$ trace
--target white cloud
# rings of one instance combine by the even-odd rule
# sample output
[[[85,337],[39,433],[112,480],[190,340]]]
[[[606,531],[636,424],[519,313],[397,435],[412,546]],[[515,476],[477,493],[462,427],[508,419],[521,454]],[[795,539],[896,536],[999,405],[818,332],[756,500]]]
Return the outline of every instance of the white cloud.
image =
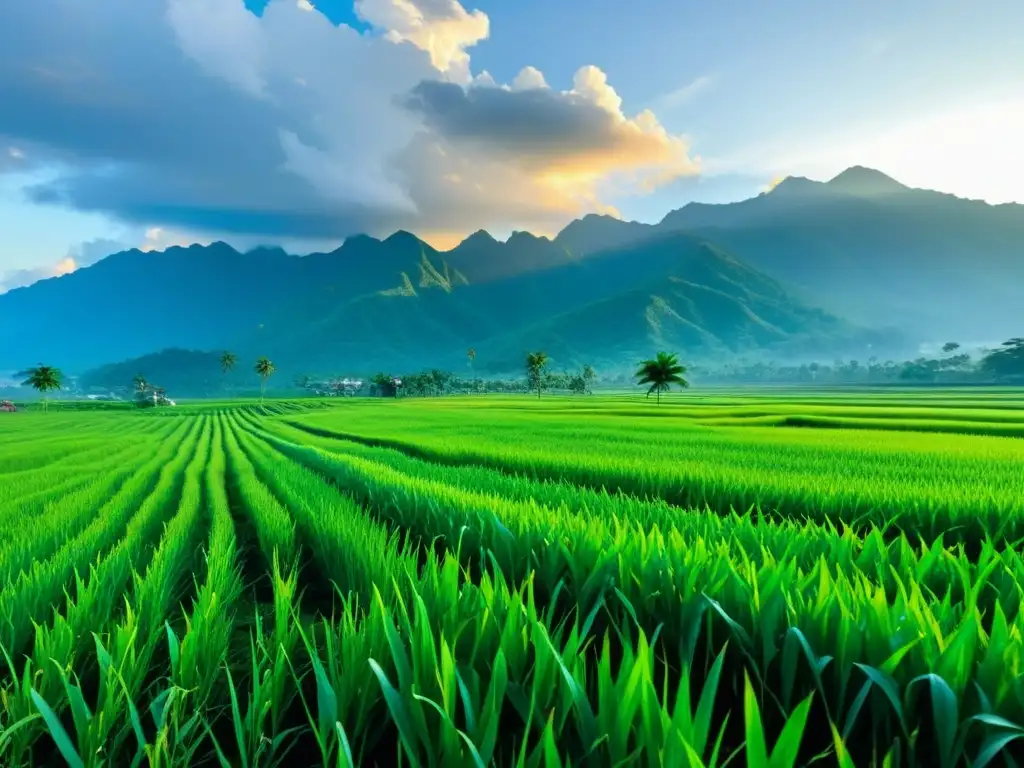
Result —
[[[512,85],[512,90],[525,90],[543,88],[548,87],[543,74],[537,69],[531,66],[527,66],[522,69],[513,80]]]
[[[389,40],[409,42],[428,53],[433,66],[456,82],[465,83],[470,82],[469,55],[466,50],[489,36],[489,17],[479,10],[469,12],[456,0],[355,0],[355,11],[361,19],[386,32]]]
[[[473,76],[468,50],[490,32],[487,15],[450,0],[358,0],[356,10],[377,32],[365,35],[293,0],[272,0],[259,17],[247,11],[242,0],[109,0],[90,6],[42,0],[0,5],[0,49],[9,48],[11,57],[38,63],[21,78],[0,78],[0,103],[20,103],[18,117],[0,111],[0,132],[6,144],[30,148],[32,158],[60,158],[59,174],[29,190],[33,200],[108,214],[129,225],[189,233],[211,233],[234,242],[339,239],[359,231],[382,235],[401,227],[425,234],[478,229],[550,229],[590,210],[609,210],[602,193],[610,188],[634,192],[698,170],[685,137],[669,134],[649,110],[629,117],[604,71],[591,65],[578,69],[570,91],[551,90],[539,69],[525,66],[510,84],[498,84],[486,71]],[[451,86],[464,110],[456,120],[408,107],[409,95],[430,84]],[[51,24],[58,10],[63,23]]]
[[[236,0],[169,0],[166,17],[176,32],[178,42],[186,54],[200,62],[212,73],[222,77],[243,90],[257,96],[264,96],[265,83],[262,76],[264,47],[260,20]]]

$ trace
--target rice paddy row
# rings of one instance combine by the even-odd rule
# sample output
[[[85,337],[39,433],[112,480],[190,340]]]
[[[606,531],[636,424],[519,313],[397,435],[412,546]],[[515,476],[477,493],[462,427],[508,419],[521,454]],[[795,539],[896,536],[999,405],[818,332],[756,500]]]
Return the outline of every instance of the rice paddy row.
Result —
[[[702,427],[678,417],[589,416],[509,398],[483,408],[477,400],[341,404],[318,411],[285,402],[266,409],[220,405],[160,413],[19,414],[0,458],[0,765],[218,765],[641,766],[803,766],[817,757],[838,765],[1002,765],[1024,736],[1024,614],[1021,602],[1024,558],[1002,538],[1014,507],[1016,439],[996,437]],[[980,522],[970,535],[942,528],[963,517],[966,502]],[[759,513],[744,494],[766,486]],[[871,477],[888,485],[872,495]]]

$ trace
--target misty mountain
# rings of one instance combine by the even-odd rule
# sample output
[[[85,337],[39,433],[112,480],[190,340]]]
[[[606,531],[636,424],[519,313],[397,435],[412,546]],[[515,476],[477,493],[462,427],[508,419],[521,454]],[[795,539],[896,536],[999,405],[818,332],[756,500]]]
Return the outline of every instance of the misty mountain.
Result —
[[[679,232],[610,250],[583,261],[541,269],[500,280],[454,284],[434,277],[445,270],[423,254],[415,277],[405,272],[402,285],[338,303],[327,313],[314,301],[304,314],[287,313],[266,322],[260,346],[252,339],[239,341],[240,348],[262,348],[286,369],[330,370],[345,362],[362,369],[406,370],[426,366],[464,366],[466,348],[477,349],[479,370],[518,370],[527,351],[543,347],[561,366],[589,362],[606,366],[632,362],[658,348],[685,350],[688,355],[708,356],[748,350],[770,350],[779,354],[829,354],[839,345],[862,352],[868,343],[893,341],[884,334],[872,334],[795,299],[781,284],[741,263],[716,246]]]
[[[1024,320],[1024,204],[993,205],[926,190],[909,188],[877,171],[854,166],[825,183],[790,176],[770,191],[754,198],[729,204],[692,203],[669,213],[655,226],[590,215],[572,223],[553,240],[580,257],[661,233],[684,230],[717,243],[747,263],[791,285],[800,296],[858,322],[898,326],[920,339],[933,341],[949,338],[990,341],[1019,333]]]
[[[223,243],[146,253],[134,250],[112,255],[90,267],[0,295],[0,369],[19,369],[43,360],[73,372],[170,348],[213,350],[228,347],[245,355],[272,354],[282,366],[298,369],[408,367],[462,362],[466,346],[477,346],[480,370],[516,367],[524,349],[546,345],[562,366],[578,360],[612,363],[667,346],[704,358],[749,351],[779,356],[879,355],[907,347],[885,328],[902,327],[912,340],[997,340],[1017,333],[1024,322],[1024,205],[996,206],[905,186],[874,170],[853,167],[826,183],[791,177],[757,198],[726,205],[689,204],[652,226],[593,214],[571,223],[553,240],[518,231],[504,243],[481,230],[444,253],[405,231],[382,239],[354,236],[333,252],[296,256],[274,247],[241,253]]]
[[[678,349],[691,358],[762,349],[774,353],[831,355],[839,348],[862,352],[868,344],[893,340],[852,325],[793,296],[781,283],[739,261],[717,245],[684,233],[670,233],[577,259],[553,241],[520,232],[503,244],[480,232],[450,252],[439,252],[409,233],[399,232],[384,240],[363,236],[350,239],[336,251],[299,257],[271,248],[241,254],[223,243],[150,253],[131,251],[112,256],[93,267],[0,296],[0,367],[18,367],[43,359],[73,372],[174,348],[211,351],[229,347],[244,358],[271,355],[282,372],[401,370],[434,365],[463,366],[467,347],[478,349],[478,369],[496,372],[517,370],[527,349],[545,346],[560,366],[589,362],[606,366],[628,364],[660,347]]]

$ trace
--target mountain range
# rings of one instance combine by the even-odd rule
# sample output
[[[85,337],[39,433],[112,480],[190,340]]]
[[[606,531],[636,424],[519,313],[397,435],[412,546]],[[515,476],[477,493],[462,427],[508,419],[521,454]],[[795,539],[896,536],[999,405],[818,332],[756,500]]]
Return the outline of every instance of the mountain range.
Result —
[[[480,230],[449,251],[437,251],[411,233],[399,231],[382,240],[364,235],[350,237],[335,251],[295,257],[276,247],[241,253],[223,242],[156,252],[124,251],[76,272],[0,295],[0,371],[43,361],[73,372],[170,348],[201,350],[231,349],[243,356],[268,355],[286,372],[409,370],[417,367],[466,365],[466,349],[477,349],[478,371],[517,371],[527,349],[545,349],[558,365],[624,365],[663,347],[701,360],[751,352],[789,359],[879,354],[912,348],[917,342],[953,339],[995,341],[1019,333],[1024,322],[1024,206],[988,204],[906,187],[877,171],[856,166],[825,183],[791,177],[756,198],[724,205],[690,203],[651,225],[591,214],[571,223],[552,240],[519,231],[503,242]]]

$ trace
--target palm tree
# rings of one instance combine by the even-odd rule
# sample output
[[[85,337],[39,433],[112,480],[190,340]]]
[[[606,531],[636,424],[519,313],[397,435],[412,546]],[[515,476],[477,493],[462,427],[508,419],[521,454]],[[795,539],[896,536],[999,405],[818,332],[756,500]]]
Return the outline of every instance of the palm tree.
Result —
[[[547,354],[543,350],[527,354],[526,362],[527,374],[531,389],[536,389],[538,397],[540,399],[543,382],[543,373],[549,361]]]
[[[44,413],[47,411],[48,402],[46,396],[47,392],[59,390],[63,379],[63,373],[58,369],[50,366],[40,365],[25,372],[26,378],[22,385],[31,387],[38,391],[42,397]]]
[[[654,359],[643,361],[640,365],[635,375],[638,385],[650,385],[647,394],[648,398],[653,391],[657,394],[657,401],[660,406],[660,395],[662,391],[668,391],[673,384],[685,389],[689,384],[682,375],[687,371],[686,367],[678,363],[677,355],[658,352]]]
[[[224,388],[226,375],[235,368],[238,359],[237,355],[229,351],[225,350],[221,355],[219,359],[222,375],[222,388]]]
[[[467,356],[469,363],[470,368],[472,369],[474,361],[476,356],[476,352],[474,348],[469,348],[467,352]]]
[[[260,403],[263,404],[265,392],[266,382],[269,377],[275,373],[276,369],[275,365],[265,356],[259,358],[254,368],[255,372],[261,377],[261,398]]]

